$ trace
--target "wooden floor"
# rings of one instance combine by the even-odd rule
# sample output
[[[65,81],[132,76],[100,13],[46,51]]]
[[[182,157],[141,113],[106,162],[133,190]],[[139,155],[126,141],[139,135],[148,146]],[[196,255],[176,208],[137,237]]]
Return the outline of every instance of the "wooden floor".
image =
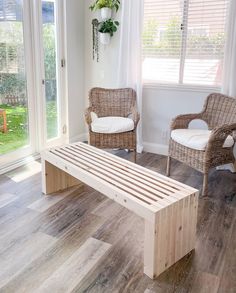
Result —
[[[155,292],[208,293],[236,293],[236,196],[236,175],[226,171],[214,171],[210,173],[209,198],[201,198],[199,204],[196,251],[187,256],[154,281],[143,275],[143,220],[137,216],[88,187],[83,190],[74,188],[54,196],[41,196],[41,185],[40,164],[36,162],[32,164],[0,177],[0,293],[20,292],[48,292],[52,293],[79,292],[140,292],[151,293]],[[172,166],[171,177],[199,189],[203,180],[201,174],[175,161]],[[146,167],[164,174],[166,165],[166,157],[145,153],[138,156],[137,163]],[[118,155],[129,158],[130,154],[120,151]]]

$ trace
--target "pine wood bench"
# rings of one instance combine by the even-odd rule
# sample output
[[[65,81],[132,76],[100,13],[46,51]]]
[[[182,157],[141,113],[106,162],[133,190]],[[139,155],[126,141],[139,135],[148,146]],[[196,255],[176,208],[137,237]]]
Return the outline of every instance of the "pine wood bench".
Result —
[[[48,194],[59,191],[79,183],[83,183],[88,185],[145,219],[144,252],[144,273],[151,278],[155,278],[187,254],[194,249],[197,217],[198,191],[190,187],[152,171],[86,144],[82,143],[76,143],[60,147],[54,148],[44,152],[42,155],[42,182],[43,193]]]

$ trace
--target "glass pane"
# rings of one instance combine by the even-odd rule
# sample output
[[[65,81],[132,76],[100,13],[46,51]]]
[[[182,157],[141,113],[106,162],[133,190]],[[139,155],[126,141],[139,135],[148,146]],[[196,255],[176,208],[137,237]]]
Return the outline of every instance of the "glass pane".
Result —
[[[179,79],[180,61],[182,39],[181,28],[183,5],[183,0],[174,0],[170,1],[158,0],[145,0],[144,13],[143,47],[143,77],[145,81],[156,81],[166,83],[178,83]]]
[[[26,78],[24,52],[23,25],[22,13],[23,1],[17,0],[6,0],[4,1],[0,1],[0,129],[0,155],[7,153],[29,144],[28,117]]]
[[[187,35],[187,48],[184,72],[184,83],[191,84],[197,84],[215,86],[220,86],[222,83],[222,74],[224,53],[225,37],[225,25],[226,21],[228,0],[189,0],[189,7],[188,26]]]
[[[45,77],[45,85],[46,107],[47,129],[47,138],[50,139],[58,137],[58,109],[57,86],[57,78],[56,45],[56,37],[55,14],[55,2],[50,0],[46,1],[42,1],[42,7],[43,29],[43,43],[44,55]]]

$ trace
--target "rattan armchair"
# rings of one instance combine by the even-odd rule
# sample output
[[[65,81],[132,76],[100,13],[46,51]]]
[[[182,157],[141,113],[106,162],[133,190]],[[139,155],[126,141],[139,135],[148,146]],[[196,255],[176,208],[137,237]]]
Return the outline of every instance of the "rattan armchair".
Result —
[[[210,169],[224,164],[235,163],[235,158],[233,152],[236,139],[236,99],[228,96],[217,93],[213,93],[207,97],[202,113],[176,116],[171,125],[171,131],[177,129],[184,129],[188,128],[190,122],[195,119],[199,119],[203,120],[208,124],[208,128],[212,131],[205,150],[195,150],[178,143],[171,138],[169,144],[169,151],[167,165],[167,175],[170,176],[170,170],[171,158],[173,158],[188,165],[204,174],[202,193],[203,196],[206,196],[208,191],[208,174]],[[234,138],[234,144],[230,147],[223,147],[225,141],[230,134]]]
[[[105,148],[109,149],[116,148],[132,150],[134,151],[134,160],[136,163],[136,130],[138,122],[139,122],[140,116],[137,110],[136,97],[136,93],[132,88],[114,89],[94,88],[89,91],[89,106],[85,112],[85,118],[89,128],[89,144],[99,148]],[[95,112],[98,117],[107,117],[111,116],[131,118],[134,122],[134,130],[120,133],[101,133],[93,132],[91,128],[92,121],[91,112]]]

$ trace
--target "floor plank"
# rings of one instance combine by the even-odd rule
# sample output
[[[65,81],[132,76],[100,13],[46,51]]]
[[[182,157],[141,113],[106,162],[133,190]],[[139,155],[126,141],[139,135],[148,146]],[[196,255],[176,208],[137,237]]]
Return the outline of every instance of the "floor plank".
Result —
[[[32,236],[21,243],[19,241],[9,248],[4,254],[1,254],[0,259],[1,266],[0,267],[0,288],[4,286],[7,283],[30,263],[37,258],[45,251],[57,241],[56,239],[48,235],[42,233],[38,233],[31,235]]]
[[[100,216],[107,219],[110,219],[120,213],[123,209],[123,207],[119,205],[118,205],[113,201],[107,198],[91,212],[94,214]]]
[[[38,161],[34,161],[20,168],[14,170],[8,173],[7,175],[12,181],[16,182],[20,182],[36,174],[39,174],[41,171],[41,165]]]
[[[76,187],[75,187],[68,190],[61,192],[57,194],[46,195],[46,196],[42,194],[40,198],[36,201],[29,205],[28,208],[39,212],[44,212],[54,205],[59,202],[67,196],[71,194],[71,191],[75,191],[76,189]]]
[[[11,292],[25,292],[29,293],[33,292],[38,289],[43,282],[47,279],[61,266],[78,250],[80,246],[84,244],[101,225],[104,221],[98,217],[94,215],[89,215],[87,214],[74,223],[73,227],[69,229],[62,235],[59,240],[39,257],[32,262],[20,273],[10,281],[7,285],[3,287],[0,291],[8,293]]]
[[[222,293],[227,292],[232,293],[236,292],[236,260],[235,262],[236,254],[236,214],[234,218],[234,223],[233,223],[230,237],[227,248],[225,252],[224,257],[222,268],[220,276],[220,283],[218,293]]]
[[[220,278],[217,276],[210,274],[206,273],[198,272],[194,280],[192,289],[191,289],[190,293],[209,293],[209,292],[213,293],[217,293],[218,291]]]
[[[5,194],[0,194],[0,208],[4,207],[10,203],[11,203],[17,199],[19,197],[14,194],[8,193],[3,193]]]
[[[34,293],[49,293],[53,292],[64,293],[71,292],[83,279],[104,256],[111,246],[111,245],[102,241],[93,238],[89,238],[71,257],[42,284]]]

